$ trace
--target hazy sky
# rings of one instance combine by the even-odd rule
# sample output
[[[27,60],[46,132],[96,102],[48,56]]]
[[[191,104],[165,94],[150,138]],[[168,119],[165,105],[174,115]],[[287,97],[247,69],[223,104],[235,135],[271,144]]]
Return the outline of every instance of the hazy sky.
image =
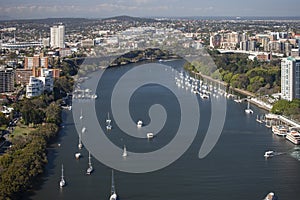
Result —
[[[143,16],[300,16],[299,12],[300,8],[300,0],[86,0],[50,0],[46,1],[42,0],[0,0],[0,16],[8,16],[12,18],[37,18],[60,17],[86,17],[91,18],[106,17],[120,15]]]

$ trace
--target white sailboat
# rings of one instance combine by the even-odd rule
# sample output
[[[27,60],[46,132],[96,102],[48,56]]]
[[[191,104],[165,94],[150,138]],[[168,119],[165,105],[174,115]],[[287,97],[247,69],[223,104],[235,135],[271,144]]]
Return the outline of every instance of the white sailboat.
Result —
[[[79,135],[79,139],[78,148],[81,149],[82,149],[83,146],[81,140],[81,132]]]
[[[114,183],[114,174],[112,169],[112,180],[111,191],[111,195],[109,199],[110,200],[117,200],[117,196]]]
[[[107,127],[106,125],[107,130],[111,130],[112,128],[111,123],[110,125],[111,121],[111,120],[109,116],[109,112],[108,114],[108,118],[106,119]]]
[[[123,152],[122,156],[125,157],[127,157],[127,153],[126,146],[124,144]]]
[[[253,114],[253,110],[251,109],[250,108],[250,103],[248,100],[247,109],[245,109],[245,113],[249,114]]]
[[[89,151],[89,160],[88,164],[89,166],[86,172],[89,176],[93,171],[93,168],[91,162],[91,156]]]
[[[63,171],[64,169],[63,170],[63,165],[62,163],[61,175],[61,179],[59,184],[61,188],[65,186],[66,183],[64,179]]]
[[[83,118],[82,110],[81,108],[80,120],[84,119]]]

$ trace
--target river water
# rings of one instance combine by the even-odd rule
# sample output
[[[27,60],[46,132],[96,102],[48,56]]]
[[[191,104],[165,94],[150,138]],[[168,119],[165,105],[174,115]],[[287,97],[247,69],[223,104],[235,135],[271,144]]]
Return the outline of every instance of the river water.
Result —
[[[209,123],[211,107],[211,101],[199,99],[199,106],[201,113],[200,127],[192,144],[183,156],[170,165],[160,170],[148,173],[135,174],[115,171],[114,175],[116,190],[121,200],[161,200],[165,199],[180,200],[188,199],[193,200],[203,199],[208,200],[240,199],[247,200],[263,199],[271,190],[281,199],[299,199],[298,191],[300,184],[300,161],[290,155],[297,153],[297,147],[284,139],[273,135],[271,131],[262,124],[256,122],[256,115],[264,114],[262,110],[252,106],[254,114],[250,115],[245,114],[246,103],[237,103],[229,99],[226,104],[227,108],[225,124],[221,135],[216,145],[206,157],[199,159],[198,154]],[[59,133],[59,138],[48,148],[48,156],[49,162],[46,166],[45,172],[35,186],[33,191],[24,198],[33,200],[50,199],[59,199],[70,200],[78,199],[101,200],[109,199],[111,184],[111,168],[93,158],[92,162],[95,170],[90,176],[86,175],[88,152],[84,147],[81,151],[83,157],[79,160],[74,159],[74,153],[78,151],[78,135],[75,128],[72,111],[64,110],[63,115],[63,127]],[[141,117],[146,124],[151,122],[147,114],[150,105],[158,102],[164,106],[168,114],[168,121],[162,131],[173,133],[180,121],[176,115],[179,111],[177,100],[171,100],[175,96],[165,88],[151,84],[142,87],[135,93],[129,106],[134,120]],[[122,146],[125,139],[127,148],[135,152],[146,152],[156,150],[162,147],[172,140],[172,135],[159,135],[151,141],[124,136],[114,122],[113,116],[111,116],[113,128],[111,132],[107,137],[117,145]],[[110,94],[116,80],[134,65],[118,68],[113,68],[106,70],[107,76],[103,79],[105,87],[99,87],[97,93],[99,97],[96,101],[97,114],[100,122],[105,120],[109,105],[109,101],[104,98]],[[59,184],[62,162],[64,166],[64,172],[67,185],[60,190]],[[281,154],[267,160],[263,156],[266,150],[273,150]],[[181,72],[182,61],[171,61],[166,63]],[[183,96],[188,91],[182,91]],[[171,77],[170,81],[174,81]]]

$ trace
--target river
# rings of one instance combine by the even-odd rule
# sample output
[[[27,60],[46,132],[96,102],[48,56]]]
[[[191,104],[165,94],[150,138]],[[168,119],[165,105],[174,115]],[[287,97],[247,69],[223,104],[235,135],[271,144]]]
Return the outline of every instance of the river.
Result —
[[[180,158],[170,165],[160,170],[147,173],[135,174],[122,172],[115,170],[114,174],[116,190],[121,200],[161,200],[165,199],[180,200],[197,200],[201,199],[210,200],[221,200],[225,199],[236,200],[240,199],[247,200],[263,199],[271,190],[281,199],[299,199],[298,191],[300,184],[300,162],[289,154],[297,152],[296,146],[284,139],[273,135],[271,131],[262,124],[256,122],[256,116],[265,112],[256,107],[252,107],[254,114],[250,115],[245,114],[246,103],[237,103],[229,99],[226,104],[227,108],[225,124],[221,135],[216,145],[206,157],[199,159],[198,153],[207,130],[211,113],[211,101],[198,98],[201,115],[200,126],[193,142],[186,152]],[[88,152],[84,147],[81,151],[83,158],[76,160],[73,153],[78,152],[78,135],[75,128],[72,111],[63,110],[63,127],[59,133],[59,137],[48,149],[48,162],[44,173],[32,191],[24,199],[38,200],[45,199],[57,199],[70,200],[78,199],[101,200],[109,199],[111,184],[111,168],[93,158],[92,162],[95,170],[90,176],[86,175]],[[147,112],[150,104],[159,103],[164,105],[168,115],[168,121],[162,131],[173,133],[180,121],[175,114],[179,112],[177,100],[169,101],[175,96],[165,88],[150,84],[142,87],[133,95],[130,107],[134,120],[141,116],[146,124],[150,122]],[[174,136],[166,134],[159,135],[151,141],[127,137],[113,124],[113,130],[106,136],[122,148],[124,138],[128,149],[137,152],[146,152],[159,149],[170,142]],[[100,122],[105,119],[109,102],[105,102],[105,96],[109,96],[114,82],[132,66],[110,68],[105,72],[110,75],[103,82],[108,84],[104,87],[99,87],[97,93],[99,97],[96,101],[97,114]],[[64,164],[64,173],[67,184],[63,189],[59,188],[59,183],[61,171],[61,164]],[[273,150],[281,154],[266,160],[263,155],[266,150]],[[165,63],[180,71],[182,61],[172,61]],[[183,96],[188,91],[182,91]]]

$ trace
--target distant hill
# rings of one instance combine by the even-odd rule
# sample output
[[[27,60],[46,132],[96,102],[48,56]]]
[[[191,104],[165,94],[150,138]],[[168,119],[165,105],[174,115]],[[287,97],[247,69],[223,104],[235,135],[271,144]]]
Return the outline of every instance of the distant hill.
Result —
[[[5,15],[0,15],[0,21],[3,21],[12,20],[13,18],[9,16]]]
[[[157,20],[150,18],[133,17],[131,17],[133,16],[121,15],[123,16],[118,16],[107,18],[101,19],[104,21],[120,21],[135,22],[156,22]]]

